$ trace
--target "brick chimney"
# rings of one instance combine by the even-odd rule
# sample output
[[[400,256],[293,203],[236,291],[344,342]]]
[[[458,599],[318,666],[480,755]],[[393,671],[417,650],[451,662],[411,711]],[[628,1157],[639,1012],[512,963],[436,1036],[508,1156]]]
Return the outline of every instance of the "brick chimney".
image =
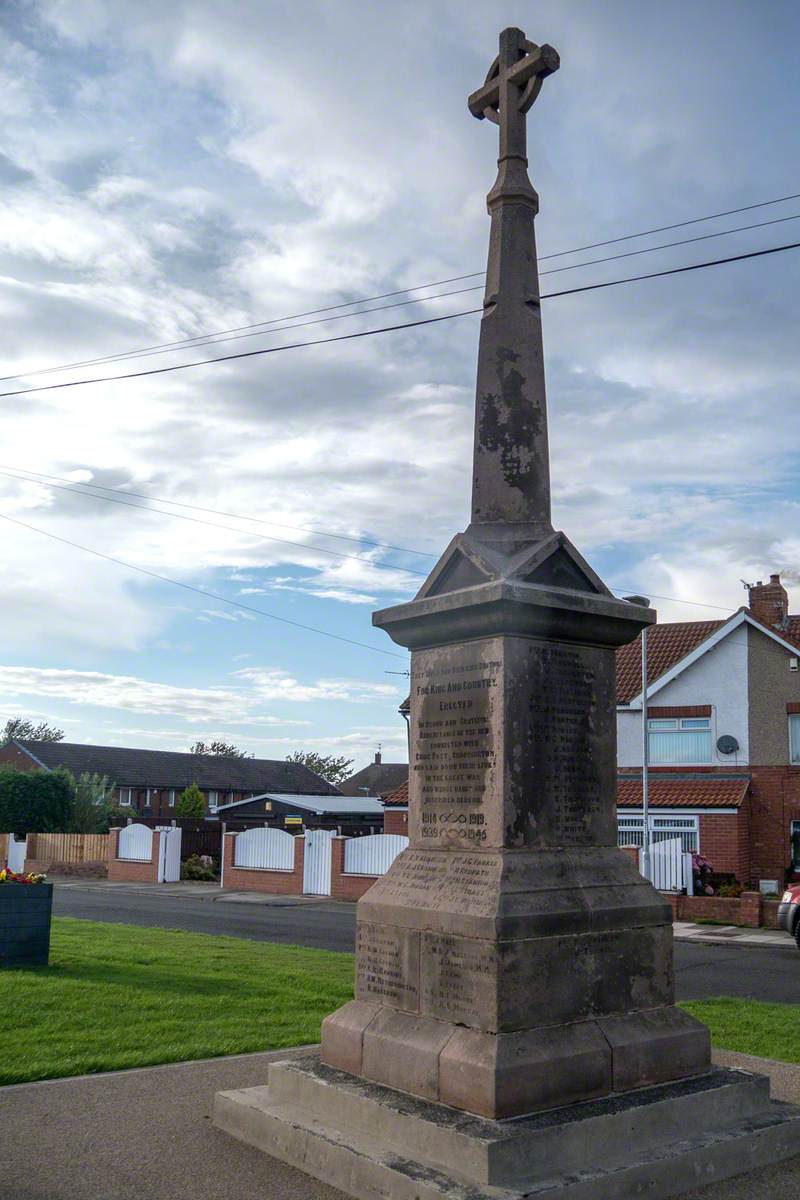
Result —
[[[772,574],[768,583],[758,582],[748,588],[749,606],[753,616],[765,625],[778,630],[783,630],[787,627],[788,613],[788,593],[781,583],[779,574]]]
[[[375,757],[374,761],[376,765],[380,765],[382,761],[382,755],[380,750],[375,752]]]

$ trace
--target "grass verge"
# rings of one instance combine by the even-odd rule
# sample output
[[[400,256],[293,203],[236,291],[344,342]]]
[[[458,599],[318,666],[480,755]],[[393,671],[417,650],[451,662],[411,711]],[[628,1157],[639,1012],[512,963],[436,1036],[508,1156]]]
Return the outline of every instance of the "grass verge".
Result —
[[[252,1051],[276,1049],[318,1041],[322,1017],[353,996],[353,957],[347,954],[192,933],[61,918],[53,920],[50,966],[43,968],[0,971],[0,1085]]]
[[[715,1047],[792,1063],[800,1063],[800,1010],[797,1005],[773,1003],[725,997],[683,1002],[680,1006],[710,1027],[712,1043]]]

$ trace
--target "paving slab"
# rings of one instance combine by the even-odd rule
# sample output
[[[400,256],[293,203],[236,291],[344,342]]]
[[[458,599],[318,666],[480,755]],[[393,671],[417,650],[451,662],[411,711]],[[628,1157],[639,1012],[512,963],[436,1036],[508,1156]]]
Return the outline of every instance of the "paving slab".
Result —
[[[765,948],[778,948],[798,953],[794,939],[785,932],[780,930],[748,928],[733,926],[713,926],[701,925],[689,922],[673,922],[673,936],[675,940],[721,945],[734,944],[738,946],[753,946]]]
[[[304,1049],[245,1055],[0,1088],[0,1141],[4,1200],[220,1200],[343,1200],[340,1192],[211,1128],[212,1101],[216,1091],[264,1084],[269,1063],[308,1051]],[[683,1200],[781,1200],[800,1189],[800,1163],[798,1159],[686,1194]],[[715,1063],[770,1073],[774,1098],[797,1102],[800,1097],[800,1067],[717,1050]]]

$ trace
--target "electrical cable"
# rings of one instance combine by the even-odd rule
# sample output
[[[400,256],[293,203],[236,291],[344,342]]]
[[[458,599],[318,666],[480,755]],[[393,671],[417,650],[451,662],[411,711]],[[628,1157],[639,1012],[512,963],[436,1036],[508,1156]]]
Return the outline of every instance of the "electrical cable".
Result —
[[[261,333],[276,332],[281,330],[264,330],[262,326],[280,324],[291,320],[372,302],[485,275],[485,271],[479,271],[377,295],[257,322],[251,324],[117,353],[34,370],[0,378],[1,382],[114,361],[124,361],[130,358],[147,357],[154,353],[166,353],[174,350],[236,339],[225,335],[235,335],[250,330],[257,331],[244,336],[257,336]],[[540,262],[679,228],[800,198],[799,193],[628,235],[624,235],[569,250],[541,256]],[[792,216],[721,231],[694,239],[686,239],[598,260],[604,262],[696,241],[762,227],[767,225],[797,218]],[[592,261],[541,272],[542,275],[594,265]],[[420,302],[437,297],[422,297],[413,302]],[[360,313],[342,314],[353,317]],[[394,305],[380,306],[388,309]]]
[[[405,656],[397,653],[372,646],[329,631],[301,623],[231,599],[222,595],[166,576],[88,547],[32,525],[0,512],[0,519],[117,565],[148,576],[162,583],[167,583],[199,595],[206,599],[212,599],[238,609],[252,613],[275,621],[377,653],[400,658]]]
[[[210,336],[208,340],[193,339],[195,344],[191,347],[176,344],[171,348],[132,351],[60,367],[56,366],[15,376],[0,377],[1,382],[71,369],[78,365],[99,365],[106,362],[125,362],[207,346],[225,344],[233,341],[282,333],[293,329],[324,324],[349,319],[376,312],[419,304],[476,291],[483,288],[483,283],[428,296],[423,296],[321,318],[297,322],[270,329],[258,329],[243,333],[232,333],[227,336]],[[540,272],[540,277],[552,274],[615,261],[622,259],[760,228],[766,226],[800,219],[800,213],[789,216],[657,245]]]
[[[125,497],[129,496],[159,504],[165,504],[220,516],[302,532],[353,542],[360,544],[424,557],[435,558],[435,554],[361,537],[308,527],[290,525],[269,519],[250,516],[224,510],[220,510],[119,488],[114,488],[85,481],[73,480],[23,467],[0,463],[0,473],[8,474],[12,478],[33,482],[44,480],[55,480],[62,484],[70,485],[68,491],[77,487],[88,488],[99,491],[110,491]],[[24,472],[24,475],[11,475],[10,472]],[[26,480],[26,476],[34,476],[38,478]]]
[[[98,377],[0,392],[0,399],[34,393],[169,373],[201,366],[261,356],[318,345],[357,339],[400,330],[415,328],[482,312],[481,307],[381,328],[354,332],[337,336],[264,348],[185,363],[159,367],[112,376]],[[723,258],[599,283],[585,285],[539,296],[541,300],[562,297],[651,279],[664,277],[765,256],[800,248],[800,243],[790,243],[757,251],[753,251]]]
[[[271,536],[255,531],[248,531],[187,515],[136,503],[116,497],[97,495],[84,491],[78,491],[79,485],[67,486],[51,482],[42,485],[93,500],[103,501],[136,509],[140,511],[160,514],[184,521],[260,539],[291,546],[314,553],[322,553],[340,559],[354,561],[370,567],[426,577],[429,572],[415,570],[387,563],[377,562],[364,557]],[[34,479],[25,480],[23,476],[14,474],[5,470],[0,470],[0,475],[21,481],[39,483]]]
[[[130,495],[159,503],[172,504],[218,515],[229,516],[236,519],[271,524],[268,520],[183,503],[139,493],[123,493],[119,489],[107,488],[97,485],[81,483],[45,473],[32,471],[26,468],[6,468],[0,464],[0,475],[26,482],[41,482],[12,471],[26,471],[27,475],[37,475],[49,480],[57,480],[70,485],[59,489],[71,492],[77,487],[93,487],[103,491],[113,491],[120,495]],[[728,613],[730,609],[726,607],[697,601],[678,598],[649,592],[650,598],[664,600],[683,605],[708,608]],[[434,553],[399,547],[380,542],[369,542],[364,538],[365,543],[381,548],[391,549],[433,559],[438,556]],[[352,558],[376,567],[384,566],[388,569],[425,576],[426,572],[413,571],[409,568],[398,567],[348,555],[338,554],[337,557]],[[334,538],[340,537],[357,542],[359,539],[346,535],[341,535],[326,531],[293,526],[284,526],[288,528]],[[617,585],[612,587],[612,591],[634,593],[643,591],[632,586]],[[144,511],[179,516],[157,508],[135,505],[130,505]],[[212,522],[197,522],[203,524],[207,524],[214,528],[232,529]],[[282,542],[289,545],[300,545],[283,539],[268,539]],[[301,548],[313,551],[320,548],[301,544]],[[111,497],[97,496],[96,499],[105,499],[114,502]],[[247,531],[233,529],[234,532],[247,533]],[[57,486],[51,482],[42,486]],[[90,494],[81,491],[82,496]],[[325,551],[332,554],[336,552]]]

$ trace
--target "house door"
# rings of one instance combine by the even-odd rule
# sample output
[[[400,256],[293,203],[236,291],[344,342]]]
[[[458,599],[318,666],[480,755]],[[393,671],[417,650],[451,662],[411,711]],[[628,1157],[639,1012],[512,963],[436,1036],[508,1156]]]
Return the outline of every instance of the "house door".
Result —
[[[331,871],[333,831],[320,830],[307,830],[305,834],[304,871],[303,891],[307,894],[331,895]]]

